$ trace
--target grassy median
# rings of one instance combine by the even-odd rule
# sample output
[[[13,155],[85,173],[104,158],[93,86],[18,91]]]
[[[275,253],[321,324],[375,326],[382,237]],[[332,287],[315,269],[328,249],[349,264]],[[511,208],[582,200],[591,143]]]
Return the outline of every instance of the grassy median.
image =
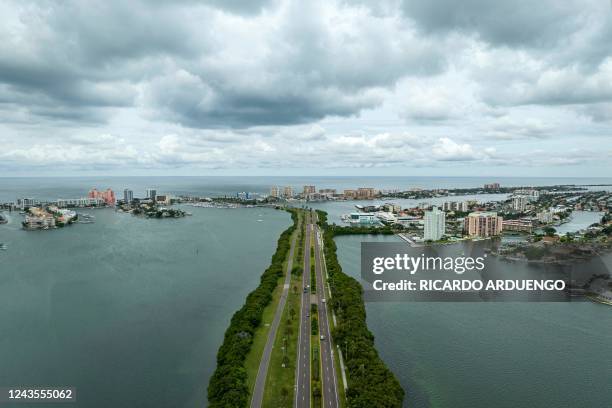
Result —
[[[299,210],[298,214],[300,227],[296,231],[296,247],[294,251],[291,280],[287,300],[274,344],[267,375],[263,401],[263,407],[291,407],[294,397],[295,369],[295,363],[297,359],[297,347],[299,332],[299,322],[302,270],[300,266],[303,261],[303,251],[298,250],[303,243],[304,233],[303,213]]]

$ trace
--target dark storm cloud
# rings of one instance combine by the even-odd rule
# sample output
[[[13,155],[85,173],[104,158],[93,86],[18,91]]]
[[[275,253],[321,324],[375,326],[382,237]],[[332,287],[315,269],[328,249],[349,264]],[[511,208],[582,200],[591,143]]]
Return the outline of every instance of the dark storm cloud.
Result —
[[[25,6],[19,2],[12,3],[9,28],[1,33],[5,40],[0,47],[0,99],[18,102],[35,117],[101,121],[108,113],[108,107],[134,106],[144,101],[151,117],[197,128],[295,124],[314,121],[330,116],[351,117],[365,109],[379,106],[387,93],[404,76],[436,75],[445,69],[449,51],[445,38],[450,32],[473,36],[491,45],[533,49],[534,57],[553,65],[583,64],[582,70],[594,69],[610,54],[605,45],[612,33],[609,22],[581,36],[575,35],[576,29],[593,10],[579,7],[573,2],[546,1],[535,7],[529,1],[406,1],[401,4],[404,19],[399,18],[393,2],[362,5],[265,1],[157,1],[150,2],[39,2]],[[506,105],[531,103],[542,104],[583,103],[606,100],[607,94],[590,96],[595,90],[538,89],[527,95],[510,95],[496,90],[496,84],[513,82],[505,77],[486,85],[486,76],[482,78],[485,94],[494,94],[495,104]],[[574,46],[560,48],[559,43],[570,40]],[[413,31],[414,23],[422,35]]]
[[[403,0],[402,5],[405,15],[415,21],[422,30],[429,33],[436,32],[446,33],[456,31],[474,34],[484,41],[494,45],[517,46],[547,46],[563,41],[569,33],[577,27],[581,12],[581,5],[574,1],[543,0],[535,2],[531,0],[465,0],[461,1],[447,0]]]
[[[50,3],[41,2],[34,5],[22,6],[15,2],[13,10],[14,14],[2,33],[0,50],[0,99],[27,102],[22,105],[34,116],[40,115],[50,119],[56,116],[61,120],[71,118],[77,121],[81,118],[87,121],[95,117],[98,121],[103,115],[103,111],[92,115],[90,111],[83,114],[71,110],[89,111],[97,107],[117,107],[133,105],[136,94],[131,86],[146,74],[148,59],[161,54],[170,55],[186,55],[189,42],[181,29],[165,30],[161,23],[166,16],[162,10],[151,11],[130,9],[127,3],[115,2]]]
[[[6,41],[0,47],[0,67],[1,99],[25,100],[34,95],[24,107],[33,115],[43,112],[46,119],[58,112],[58,119],[65,119],[68,109],[134,106],[139,89],[144,89],[153,110],[158,110],[162,117],[193,127],[225,126],[232,127],[300,123],[334,115],[351,116],[366,108],[377,106],[381,101],[380,93],[391,88],[404,74],[430,75],[443,69],[443,51],[417,38],[393,18],[372,16],[368,11],[346,9],[341,16],[332,15],[325,4],[314,5],[298,3],[279,5],[274,2],[222,1],[136,2],[107,1],[103,2],[42,2],[24,6],[19,1],[12,4],[10,23],[2,34]],[[184,71],[197,80],[188,84],[167,81]],[[259,11],[274,4],[278,8],[267,17],[259,17]]]
[[[273,17],[274,24],[264,21],[254,23],[256,32],[227,32],[228,41],[221,46],[213,47],[200,60],[177,66],[175,70],[152,81],[147,94],[152,105],[159,107],[164,118],[194,127],[244,127],[260,125],[282,125],[309,122],[329,116],[349,116],[357,114],[363,109],[378,106],[382,101],[382,92],[393,88],[396,82],[405,75],[431,75],[442,71],[444,64],[442,49],[433,47],[428,41],[417,38],[394,19],[381,17],[373,25],[369,12],[348,10],[340,20],[335,15],[333,23],[326,15],[325,6],[290,4]]]

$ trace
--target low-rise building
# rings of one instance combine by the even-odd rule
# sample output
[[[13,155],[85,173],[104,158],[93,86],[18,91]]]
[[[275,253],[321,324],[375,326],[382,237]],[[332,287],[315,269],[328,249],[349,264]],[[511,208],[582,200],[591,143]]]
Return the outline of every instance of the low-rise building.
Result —
[[[384,203],[382,207],[384,211],[391,213],[397,213],[401,212],[401,207],[399,204],[391,203]]]
[[[56,226],[56,221],[54,216],[50,213],[43,209],[39,207],[30,207],[28,211],[22,224],[25,229],[35,230],[36,229],[45,229],[52,228]]]
[[[39,200],[38,200],[31,198],[18,198],[16,202],[16,207],[20,208],[20,209],[24,210],[28,208],[36,206],[40,204]]]
[[[349,218],[349,222],[353,223],[364,224],[375,224],[378,222],[375,214],[367,213],[351,213]]]
[[[82,207],[97,207],[106,205],[105,201],[101,198],[93,198],[85,197],[87,198],[69,199],[58,199],[56,202],[56,206],[59,208]]]
[[[504,220],[502,223],[503,231],[509,231],[522,232],[531,233],[533,230],[533,222],[528,219],[519,219],[515,220]]]

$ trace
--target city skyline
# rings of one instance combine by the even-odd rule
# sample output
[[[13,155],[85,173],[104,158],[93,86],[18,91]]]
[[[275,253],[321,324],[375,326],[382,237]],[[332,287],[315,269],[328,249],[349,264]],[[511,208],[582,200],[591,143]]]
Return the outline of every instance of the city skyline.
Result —
[[[490,177],[519,176],[593,177],[612,173],[612,95],[612,7],[608,1],[546,1],[536,10],[529,1],[470,1],[466,3],[388,0],[349,2],[263,0],[222,2],[147,2],[61,3],[5,1],[0,7],[4,23],[0,28],[0,175],[5,176],[136,175],[276,175],[471,176],[485,174]]]

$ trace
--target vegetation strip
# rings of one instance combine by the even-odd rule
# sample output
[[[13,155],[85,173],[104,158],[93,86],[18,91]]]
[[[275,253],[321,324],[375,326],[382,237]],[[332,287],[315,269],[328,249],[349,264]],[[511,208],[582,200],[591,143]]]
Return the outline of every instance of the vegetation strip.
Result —
[[[387,407],[401,408],[404,397],[404,391],[396,377],[380,358],[374,346],[374,337],[367,327],[365,306],[363,300],[363,290],[360,283],[343,272],[337,258],[334,236],[349,233],[358,233],[351,229],[334,227],[327,224],[327,212],[317,210],[320,226],[323,230],[324,251],[329,278],[328,283],[333,296],[329,303],[337,317],[337,324],[333,328],[332,335],[334,342],[342,348],[344,355],[344,362],[348,373],[348,389],[346,393],[347,407]],[[368,229],[368,233],[376,233],[376,230]],[[388,233],[379,229],[378,233]]]
[[[263,311],[272,299],[272,294],[277,286],[279,278],[283,276],[284,263],[289,252],[291,236],[297,225],[298,221],[297,209],[288,209],[292,216],[293,224],[282,233],[278,241],[276,251],[272,257],[271,264],[262,275],[259,286],[247,296],[245,304],[233,316],[225,333],[224,340],[217,354],[217,367],[210,380],[208,388],[208,397],[209,407],[235,408],[248,406],[250,394],[247,383],[247,376],[244,363],[247,355],[252,345],[254,332],[261,324]]]
[[[301,288],[301,272],[303,268],[299,267],[301,260],[298,251],[294,250],[293,265],[291,276],[291,282],[286,304],[278,332],[270,361],[263,399],[263,407],[277,407],[281,408],[291,406],[294,396],[295,370],[295,363],[297,359],[297,353],[299,326],[299,316]],[[300,212],[300,228],[296,231],[297,237],[297,242],[303,245],[303,227],[302,216]]]

